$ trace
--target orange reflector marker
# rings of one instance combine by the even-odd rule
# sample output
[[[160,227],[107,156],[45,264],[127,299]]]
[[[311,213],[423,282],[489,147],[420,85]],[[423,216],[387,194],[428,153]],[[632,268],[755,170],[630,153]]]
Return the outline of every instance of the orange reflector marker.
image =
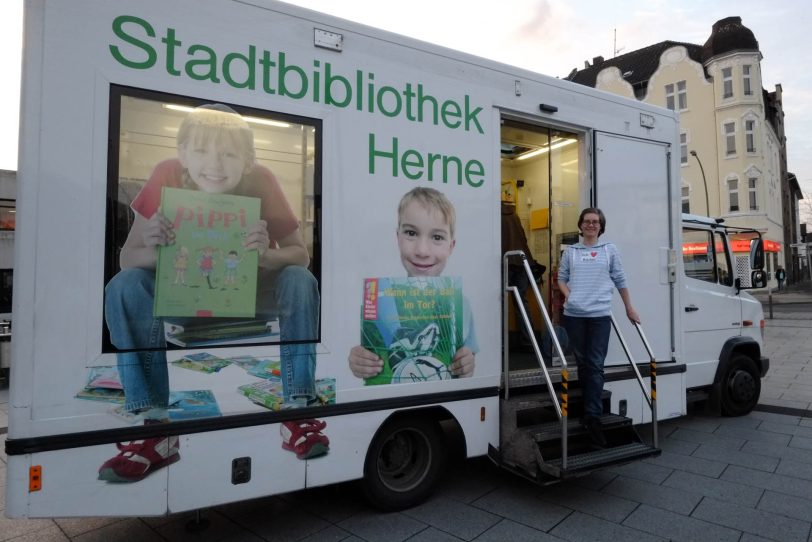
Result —
[[[482,406],[480,410],[480,419],[481,421],[485,421],[486,417],[486,410],[484,406]]]
[[[744,327],[748,327],[753,326],[753,321],[751,320],[743,320],[742,324],[743,324]]]
[[[29,473],[29,492],[39,491],[42,487],[42,469],[40,465],[30,466]]]
[[[763,329],[766,327],[766,321],[763,319],[761,319],[760,322],[760,328]]]

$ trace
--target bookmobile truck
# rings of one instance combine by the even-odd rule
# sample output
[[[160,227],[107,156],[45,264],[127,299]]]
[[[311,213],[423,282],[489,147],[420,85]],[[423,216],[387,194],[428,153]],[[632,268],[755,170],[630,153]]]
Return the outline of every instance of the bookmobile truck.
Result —
[[[723,414],[742,415],[755,406],[768,362],[761,354],[763,318],[760,306],[742,289],[763,284],[763,250],[758,232],[734,230],[715,220],[679,215],[678,123],[670,111],[270,0],[190,2],[74,0],[28,0],[26,5],[11,383],[6,512],[9,517],[160,515],[357,479],[375,504],[389,510],[412,506],[426,497],[442,471],[447,426],[463,435],[467,457],[489,455],[498,465],[543,484],[658,454],[655,421],[684,415],[691,397],[704,397]],[[178,253],[168,273],[148,271],[164,288],[199,288],[188,303],[199,302],[204,291],[257,284],[254,269],[234,271],[251,250],[272,257],[291,248],[309,256],[290,265],[317,286],[314,332],[304,337],[289,332],[300,306],[269,319],[253,306],[243,318],[211,319],[228,300],[181,320],[148,313],[160,346],[121,345],[111,330],[138,324],[104,310],[114,290],[107,286],[129,266],[130,242],[153,248],[144,238],[127,239],[131,228],[141,234],[155,211],[143,211],[144,192],[177,177],[203,190],[231,178],[235,160],[239,187],[249,178],[277,187],[272,204],[289,215],[259,232],[265,246],[247,248],[239,237],[233,254],[204,245],[161,247]],[[578,240],[578,211],[594,204],[609,218],[604,238],[618,245],[644,331],[619,317],[607,357],[603,425],[609,445],[596,451],[579,425],[578,377],[559,327],[562,299],[553,285],[562,249]],[[515,288],[502,279],[507,257],[528,264],[521,254],[502,255],[500,232],[501,206],[512,204],[523,222],[533,259],[548,269],[530,291],[529,320],[514,317]],[[161,378],[170,399],[151,405],[161,419],[122,404],[135,393],[128,382],[144,358],[161,360],[150,369]],[[398,329],[378,333],[384,376],[367,379],[356,376],[348,360],[388,309]],[[254,136],[248,151],[223,134],[186,141],[185,120],[207,103],[206,116],[226,115],[220,124]],[[457,217],[426,202],[398,209],[402,196],[416,187],[437,189],[451,202]],[[292,352],[316,361],[305,402],[283,391],[302,362]],[[186,217],[204,227],[203,239],[219,237],[230,214],[213,207]],[[509,338],[528,321],[535,331],[530,353],[514,348]],[[750,242],[752,255],[743,263],[731,258],[731,242]],[[463,371],[448,364],[460,351],[467,357]],[[438,275],[423,282],[405,275]],[[651,421],[654,431],[636,430]],[[624,314],[616,295],[615,314]]]

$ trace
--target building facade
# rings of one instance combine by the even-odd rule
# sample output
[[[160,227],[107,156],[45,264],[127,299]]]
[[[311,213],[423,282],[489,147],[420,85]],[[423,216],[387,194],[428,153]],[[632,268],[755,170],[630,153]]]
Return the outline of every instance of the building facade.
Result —
[[[581,70],[574,70],[567,76],[568,80],[678,111],[680,115],[680,147],[675,154],[681,165],[682,208],[684,212],[723,218],[726,224],[758,229],[766,240],[767,266],[772,286],[777,285],[773,274],[776,268],[792,262],[791,240],[785,238],[782,192],[788,184],[781,89],[777,84],[774,92],[764,91],[761,73],[762,58],[756,38],[737,16],[716,21],[705,45],[666,41],[607,60],[597,56]],[[749,268],[743,243],[734,263],[742,272]]]

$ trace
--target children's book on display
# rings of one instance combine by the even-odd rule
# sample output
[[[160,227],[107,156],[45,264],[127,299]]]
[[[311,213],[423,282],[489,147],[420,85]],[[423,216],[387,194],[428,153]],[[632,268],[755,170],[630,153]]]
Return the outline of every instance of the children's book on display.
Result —
[[[211,194],[202,191],[163,187],[161,198],[161,210],[171,223],[175,235],[174,244],[159,247],[156,275],[154,315],[164,317],[254,317],[256,312],[256,295],[258,260],[258,251],[243,249],[243,241],[248,230],[260,217],[260,198],[221,194]]]
[[[385,362],[381,373],[364,381],[366,385],[443,380],[453,378],[449,369],[458,345],[462,343],[463,316],[461,279],[457,277],[406,277],[402,278],[367,278],[364,282],[364,294],[361,321],[361,345],[376,354]]]
[[[180,347],[193,348],[220,345],[260,344],[279,341],[279,320],[239,320],[235,321],[227,319],[195,319],[189,322],[179,323],[168,320],[164,322],[165,340],[169,343]]]

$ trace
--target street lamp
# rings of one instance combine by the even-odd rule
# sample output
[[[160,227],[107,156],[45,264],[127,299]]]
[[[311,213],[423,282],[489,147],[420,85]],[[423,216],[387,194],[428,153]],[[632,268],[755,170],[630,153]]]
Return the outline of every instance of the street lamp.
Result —
[[[699,165],[701,171],[705,193],[706,204],[707,216],[710,217],[709,202],[708,190],[706,178],[702,164],[695,150],[691,150],[690,154],[695,157]]]

